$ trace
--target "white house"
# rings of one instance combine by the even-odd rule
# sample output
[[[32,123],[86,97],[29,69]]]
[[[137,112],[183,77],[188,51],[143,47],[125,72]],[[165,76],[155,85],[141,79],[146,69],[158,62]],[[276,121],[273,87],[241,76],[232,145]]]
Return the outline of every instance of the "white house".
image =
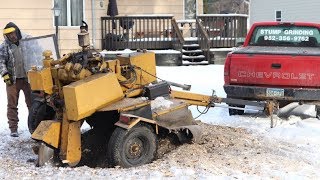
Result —
[[[269,1],[261,0],[250,0],[250,11],[249,9],[250,24],[251,26],[254,22],[267,21],[296,21],[311,22],[315,22],[320,23],[320,0],[267,0]]]

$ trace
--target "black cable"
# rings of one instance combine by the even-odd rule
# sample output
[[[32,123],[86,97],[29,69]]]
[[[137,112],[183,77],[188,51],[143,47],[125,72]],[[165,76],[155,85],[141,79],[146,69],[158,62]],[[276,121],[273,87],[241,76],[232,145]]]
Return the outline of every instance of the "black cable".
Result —
[[[146,73],[162,81],[166,81],[165,80],[158,77],[148,72],[140,67],[133,65],[133,67],[145,72]]]
[[[202,115],[207,113],[212,106],[212,102],[209,102],[208,104],[202,112],[200,112],[199,107],[200,106],[197,106],[197,110],[200,114],[196,117],[193,119],[196,119],[200,117]],[[213,90],[211,97],[214,97],[214,92]]]
[[[211,106],[207,105],[209,106],[206,106],[204,110],[201,112],[200,113],[199,106],[197,106],[197,109],[200,114],[196,117],[193,119],[196,119],[200,117],[201,115],[206,114],[209,110]]]

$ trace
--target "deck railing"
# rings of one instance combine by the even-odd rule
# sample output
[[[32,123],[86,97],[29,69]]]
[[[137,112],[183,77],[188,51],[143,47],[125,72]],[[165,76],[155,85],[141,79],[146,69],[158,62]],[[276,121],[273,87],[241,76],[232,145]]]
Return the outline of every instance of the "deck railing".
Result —
[[[246,36],[247,30],[247,15],[235,14],[209,14],[205,15],[199,15],[197,18],[198,24],[192,21],[175,21],[172,15],[137,15],[108,17],[101,17],[102,49],[111,50],[136,49],[151,49],[155,50],[168,49],[172,49],[181,50],[184,40],[183,38],[188,38],[180,35],[186,32],[185,26],[181,31],[181,25],[189,24],[190,32],[190,37],[200,36],[198,40],[200,43],[206,43],[203,34],[198,34],[203,30],[199,30],[200,24],[209,37],[210,43],[210,48],[231,47],[236,46],[237,40]],[[204,48],[204,44],[200,45]]]
[[[237,40],[246,36],[247,30],[247,15],[237,14],[207,14],[205,15],[199,15],[197,18],[202,24],[205,30],[208,34],[211,41],[211,47],[215,48],[228,47],[232,47],[236,46]]]
[[[137,15],[133,16],[101,17],[102,43],[102,48],[108,50],[133,49],[168,49],[172,48],[172,23],[171,21],[173,17],[172,15],[142,15],[144,16]]]
[[[185,20],[178,20],[176,21],[180,30],[181,30],[184,37],[185,38],[197,38],[197,37],[196,20],[194,19],[189,19]]]
[[[177,23],[175,19],[173,18],[171,22],[172,28],[172,45],[173,49],[180,51],[182,51],[182,50],[184,43],[184,38],[180,29],[179,28]]]
[[[204,28],[200,21],[197,18],[196,23],[196,25],[198,40],[199,45],[205,56],[208,61],[211,59],[210,54],[211,56],[210,51],[210,46],[211,44],[209,36],[207,32]]]

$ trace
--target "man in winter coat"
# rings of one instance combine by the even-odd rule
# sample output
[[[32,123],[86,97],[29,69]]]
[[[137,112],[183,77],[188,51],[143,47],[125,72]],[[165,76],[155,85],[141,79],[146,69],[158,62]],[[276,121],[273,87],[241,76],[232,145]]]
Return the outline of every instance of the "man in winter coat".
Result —
[[[24,64],[22,52],[20,44],[20,40],[26,38],[31,37],[20,32],[20,30],[14,23],[10,22],[4,27],[3,33],[5,41],[0,45],[0,74],[6,84],[7,100],[7,115],[9,127],[11,131],[10,135],[13,137],[18,137],[18,121],[19,123],[18,114],[18,105],[19,93],[21,89],[24,93],[26,105],[30,111],[31,105],[31,89],[27,77],[27,71]]]

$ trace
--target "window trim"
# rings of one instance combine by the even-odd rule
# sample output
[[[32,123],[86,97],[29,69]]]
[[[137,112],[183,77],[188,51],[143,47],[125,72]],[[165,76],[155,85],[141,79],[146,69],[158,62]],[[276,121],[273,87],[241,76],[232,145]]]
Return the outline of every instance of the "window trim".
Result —
[[[71,11],[69,10],[67,10],[67,17],[70,17],[68,18],[67,19],[67,25],[58,25],[60,29],[61,28],[78,28],[82,25],[74,26],[72,26],[71,23]],[[86,2],[85,4],[86,1],[85,0],[81,0],[83,4],[83,18],[84,22],[86,18],[85,9],[86,7],[85,6]],[[53,27],[55,27],[55,17],[53,12],[52,11],[53,21]],[[67,0],[67,6],[70,7],[70,0]],[[52,7],[54,7],[54,4],[56,0],[52,0]],[[69,7],[68,9],[70,9]]]

